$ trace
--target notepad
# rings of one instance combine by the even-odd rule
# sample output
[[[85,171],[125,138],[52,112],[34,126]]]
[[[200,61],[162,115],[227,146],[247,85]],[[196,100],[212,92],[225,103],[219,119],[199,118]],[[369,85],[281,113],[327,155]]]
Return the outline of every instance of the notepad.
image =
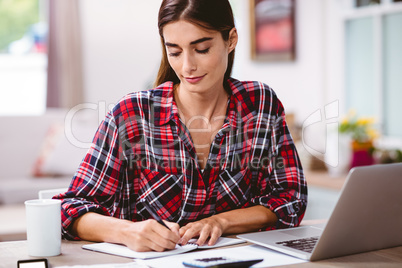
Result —
[[[241,243],[245,243],[245,241],[239,239],[233,238],[220,237],[215,245],[211,246],[206,245],[199,246],[193,243],[197,240],[195,239],[190,240],[188,244],[184,245],[176,245],[175,249],[165,251],[161,252],[152,251],[146,252],[138,252],[134,251],[123,245],[104,242],[84,245],[81,248],[85,249],[105,253],[115,255],[131,258],[142,259],[147,259],[156,258],[179,254],[183,253],[197,249],[206,249],[222,247]]]

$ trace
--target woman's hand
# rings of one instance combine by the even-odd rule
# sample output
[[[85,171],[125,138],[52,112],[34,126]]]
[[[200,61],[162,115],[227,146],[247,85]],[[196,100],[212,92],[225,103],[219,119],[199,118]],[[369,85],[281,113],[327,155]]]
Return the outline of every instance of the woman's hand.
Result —
[[[169,249],[174,249],[180,238],[179,231],[179,226],[178,224],[165,221],[165,224],[170,228],[168,229],[159,223],[155,220],[151,219],[145,221],[137,222],[133,222],[128,225],[123,231],[122,235],[123,243],[128,247],[133,250],[138,252],[151,251],[156,251],[160,252]]]
[[[162,251],[175,248],[180,239],[179,230],[179,224],[165,221],[165,223],[169,228],[169,229],[152,219],[139,222],[134,222],[103,215],[92,212],[88,212],[76,220],[73,224],[73,232],[79,237],[84,240],[99,242],[107,242],[124,244],[133,250],[141,252],[146,251]]]
[[[211,216],[211,217],[203,219],[202,220],[190,223],[180,228],[181,244],[186,244],[190,239],[194,237],[198,237],[197,244],[201,246],[205,244],[209,237],[208,245],[214,245],[217,241],[220,236],[224,233],[224,221],[217,216]]]
[[[274,226],[278,220],[276,214],[269,209],[260,205],[257,205],[252,207],[237,209],[225,212],[211,216],[211,217],[202,219],[202,220],[190,223],[180,228],[181,244],[186,244],[191,238],[198,237],[197,244],[203,246],[209,237],[208,245],[214,245],[220,236],[230,234],[236,234],[255,231],[268,226]]]

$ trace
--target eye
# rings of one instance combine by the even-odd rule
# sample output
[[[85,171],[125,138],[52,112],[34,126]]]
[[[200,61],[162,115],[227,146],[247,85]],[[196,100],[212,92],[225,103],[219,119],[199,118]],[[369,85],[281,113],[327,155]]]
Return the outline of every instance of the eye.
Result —
[[[209,52],[210,48],[209,48],[202,50],[197,50],[196,48],[196,52],[202,54],[207,54]]]
[[[168,54],[170,57],[176,57],[180,55],[180,52],[172,52]]]

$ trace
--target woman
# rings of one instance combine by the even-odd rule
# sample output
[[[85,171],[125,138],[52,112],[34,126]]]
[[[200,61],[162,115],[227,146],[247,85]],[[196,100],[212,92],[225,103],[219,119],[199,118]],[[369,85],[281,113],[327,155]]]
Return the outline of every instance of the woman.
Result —
[[[67,192],[57,197],[63,200],[62,210],[63,234],[65,238],[112,242],[124,244],[136,251],[161,251],[174,248],[177,243],[187,243],[190,238],[197,238],[197,244],[214,244],[221,235],[298,226],[303,217],[307,202],[307,188],[300,162],[286,124],[283,106],[274,93],[268,86],[258,82],[241,82],[230,77],[238,37],[230,5],[227,0],[164,0],[159,11],[158,25],[163,47],[163,56],[155,89],[128,94],[111,110],[99,127],[92,146],[77,171]],[[169,229],[158,223],[144,206],[145,201],[164,221]]]

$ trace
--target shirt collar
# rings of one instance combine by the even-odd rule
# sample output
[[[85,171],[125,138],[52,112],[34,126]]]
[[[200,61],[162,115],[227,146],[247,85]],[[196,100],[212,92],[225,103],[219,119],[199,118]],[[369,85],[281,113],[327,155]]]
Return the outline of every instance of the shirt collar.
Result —
[[[168,81],[158,86],[154,91],[154,104],[155,102],[154,109],[154,124],[157,126],[161,126],[167,123],[174,118],[174,114],[177,113],[177,107],[174,102],[173,97],[173,89],[174,85],[172,81]]]
[[[256,115],[256,109],[250,98],[249,93],[241,81],[231,78],[227,81],[232,93],[229,99],[228,110],[228,115],[226,122],[233,128],[237,128],[237,125],[248,121]],[[179,119],[177,106],[173,98],[173,90],[174,86],[173,82],[169,81],[158,86],[154,91],[155,108],[154,115],[154,124],[161,126],[172,121],[177,124]]]

